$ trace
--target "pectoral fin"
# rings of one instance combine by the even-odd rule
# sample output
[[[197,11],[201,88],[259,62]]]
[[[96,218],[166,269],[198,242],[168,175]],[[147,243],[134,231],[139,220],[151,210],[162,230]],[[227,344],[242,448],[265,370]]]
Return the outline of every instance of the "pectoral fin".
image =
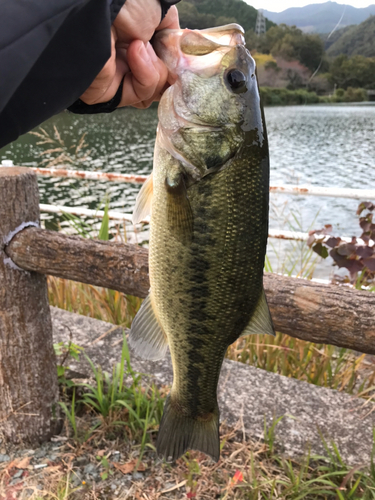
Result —
[[[143,302],[137,314],[132,323],[130,333],[129,344],[137,356],[145,359],[154,360],[162,359],[165,355],[168,347],[167,338],[155,314],[152,304],[151,292]]]
[[[184,245],[187,245],[191,243],[193,232],[193,215],[189,199],[188,198],[184,175],[183,173],[177,172],[176,174],[168,176],[165,180],[165,186],[167,194],[167,220],[168,228],[172,235],[174,237]]]
[[[132,220],[133,224],[138,223],[145,219],[146,216],[150,215],[151,211],[151,204],[153,192],[153,179],[152,172],[143,185],[137,196],[136,203],[133,213]]]
[[[257,306],[253,315],[249,323],[246,327],[241,336],[244,336],[252,334],[269,334],[275,336],[275,332],[272,320],[266,298],[264,290],[262,290],[261,296],[258,302]]]

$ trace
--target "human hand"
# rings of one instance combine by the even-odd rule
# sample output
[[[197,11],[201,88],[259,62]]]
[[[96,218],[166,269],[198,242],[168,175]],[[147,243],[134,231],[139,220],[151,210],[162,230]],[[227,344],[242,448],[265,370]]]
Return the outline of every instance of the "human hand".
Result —
[[[174,29],[179,29],[178,13],[176,7],[172,6],[160,24],[161,8],[158,0],[127,0],[115,20],[111,29],[111,57],[81,98],[87,104],[95,104],[110,101],[114,96],[124,78],[122,96],[119,107],[132,106],[139,108],[147,108],[154,101],[159,100],[163,92],[171,81],[168,82],[169,75],[166,66],[157,56],[149,41],[152,37],[155,31],[167,28]]]

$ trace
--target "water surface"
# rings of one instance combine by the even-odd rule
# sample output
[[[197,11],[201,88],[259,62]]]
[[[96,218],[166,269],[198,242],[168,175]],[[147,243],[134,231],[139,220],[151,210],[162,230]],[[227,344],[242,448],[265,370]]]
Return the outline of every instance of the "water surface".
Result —
[[[319,106],[266,107],[266,116],[270,146],[272,185],[293,184],[306,184],[314,186],[361,188],[375,188],[375,106]],[[61,143],[36,144],[42,140],[28,133],[13,143],[0,150],[0,160],[9,159],[19,165],[34,166],[41,165],[41,160],[55,158],[60,152],[41,154],[47,150],[61,148],[72,156],[75,163],[69,168],[114,172],[147,174],[151,173],[157,118],[157,109],[139,110],[128,108],[110,114],[86,116],[75,115],[65,112],[47,121],[43,127],[52,139],[55,126],[61,137]],[[355,213],[359,202],[355,200],[281,195],[271,195],[270,226],[275,229],[297,229],[303,231],[333,223],[335,235],[360,235]],[[77,206],[95,209],[108,197],[110,201],[110,209],[131,213],[140,185],[54,178],[39,178],[41,203]],[[290,254],[290,249],[293,244],[272,240],[268,251],[274,270],[285,271],[282,265]],[[69,224],[58,216],[44,213],[42,217],[48,228],[58,222],[67,229]],[[315,276],[328,277],[331,270],[329,261],[318,267]],[[74,158],[74,151],[84,133],[86,145],[78,152],[79,162]],[[301,252],[306,247],[302,243],[292,259],[301,261]],[[86,219],[89,224],[93,224],[94,220]]]

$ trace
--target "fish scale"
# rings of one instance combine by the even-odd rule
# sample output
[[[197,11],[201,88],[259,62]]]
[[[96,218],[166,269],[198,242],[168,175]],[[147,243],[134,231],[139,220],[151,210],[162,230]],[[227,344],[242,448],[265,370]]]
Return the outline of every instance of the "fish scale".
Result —
[[[177,82],[163,96],[159,110],[159,127],[156,141],[152,181],[140,191],[135,212],[135,221],[144,214],[145,207],[149,205],[151,216],[149,261],[151,292],[132,324],[130,343],[138,354],[146,353],[150,359],[156,359],[164,354],[168,343],[173,364],[173,384],[165,405],[157,442],[157,451],[166,458],[174,460],[189,448],[203,451],[215,459],[219,459],[219,412],[217,400],[217,386],[223,360],[228,346],[242,335],[257,333],[274,333],[263,289],[263,270],[268,230],[269,169],[267,137],[259,102],[258,88],[254,77],[255,63],[242,44],[238,25],[225,27],[222,37],[218,27],[213,32],[225,45],[202,40],[210,30],[201,33],[182,30],[161,33],[155,47],[160,56],[178,76]],[[182,46],[189,56],[181,54]],[[169,50],[158,47],[158,42]],[[199,55],[194,57],[194,46]],[[152,201],[146,202],[146,193]],[[175,61],[171,54],[179,55]]]

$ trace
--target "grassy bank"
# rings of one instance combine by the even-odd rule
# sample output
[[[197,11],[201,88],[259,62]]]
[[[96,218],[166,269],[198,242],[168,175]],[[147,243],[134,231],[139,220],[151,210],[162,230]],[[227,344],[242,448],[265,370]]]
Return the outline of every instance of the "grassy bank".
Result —
[[[363,89],[355,89],[350,87],[345,91],[342,89],[337,89],[335,93],[331,96],[318,96],[315,92],[311,92],[303,89],[291,90],[284,88],[261,87],[260,92],[264,105],[268,106],[273,105],[298,105],[324,103],[362,102],[367,100],[367,92]]]
[[[254,442],[243,434],[241,421],[235,429],[221,425],[221,457],[218,463],[214,463],[200,452],[189,452],[172,464],[157,460],[155,454],[155,439],[167,390],[155,388],[146,376],[136,373],[132,370],[125,339],[118,362],[111,375],[104,373],[92,364],[91,382],[75,383],[61,379],[61,406],[65,415],[65,426],[61,435],[36,450],[14,448],[9,451],[9,460],[0,464],[0,500],[111,500],[117,498],[135,500],[198,499],[277,500],[369,500],[375,498],[375,467],[373,463],[351,468],[345,464],[337,448],[324,443],[328,459],[308,454],[299,460],[284,459],[278,452],[275,430],[279,420],[264,429],[264,440]],[[66,353],[61,352],[61,359],[67,362]]]
[[[221,459],[216,465],[200,452],[188,452],[173,465],[156,460],[155,440],[168,387],[156,388],[147,377],[133,372],[125,340],[118,362],[111,374],[106,374],[92,364],[92,376],[85,384],[64,380],[64,368],[60,366],[61,407],[66,419],[61,444],[53,462],[40,472],[23,475],[22,490],[18,498],[41,500],[115,499],[119,498],[155,500],[189,498],[205,499],[272,500],[344,500],[375,499],[375,467],[372,462],[356,468],[347,466],[334,446],[326,449],[330,459],[307,455],[298,461],[286,459],[279,453],[275,439],[276,421],[272,427],[264,429],[264,441],[253,442],[243,434],[240,422],[238,429],[221,427]],[[369,399],[373,397],[375,385],[375,367],[369,358],[349,350],[299,340],[278,333],[275,338],[259,335],[241,338],[229,348],[227,356],[231,359],[320,386],[335,389]],[[49,277],[48,282],[50,303],[55,306],[128,328],[141,304],[141,299],[97,287]],[[18,472],[17,463],[13,457],[9,463],[0,465],[0,500],[12,498],[8,493],[14,477]],[[312,276],[314,261],[311,250],[304,244],[298,251],[301,269],[296,269],[296,252],[289,258],[295,261],[289,272],[303,276]],[[60,359],[69,365],[69,355],[84,356],[74,345],[56,346]],[[108,228],[105,219],[98,236],[102,239],[108,239]],[[30,463],[34,466],[43,464],[32,458]]]
[[[276,373],[308,382],[316,385],[344,391],[353,394],[372,393],[372,388],[375,384],[375,366],[369,362],[365,355],[359,356],[348,349],[339,349],[333,346],[308,342],[278,333],[275,338],[265,335],[254,335],[241,338],[228,349],[227,358],[234,360]],[[48,277],[50,304],[72,312],[85,315],[128,328],[141,303],[141,299],[125,295],[118,292],[75,282]]]

